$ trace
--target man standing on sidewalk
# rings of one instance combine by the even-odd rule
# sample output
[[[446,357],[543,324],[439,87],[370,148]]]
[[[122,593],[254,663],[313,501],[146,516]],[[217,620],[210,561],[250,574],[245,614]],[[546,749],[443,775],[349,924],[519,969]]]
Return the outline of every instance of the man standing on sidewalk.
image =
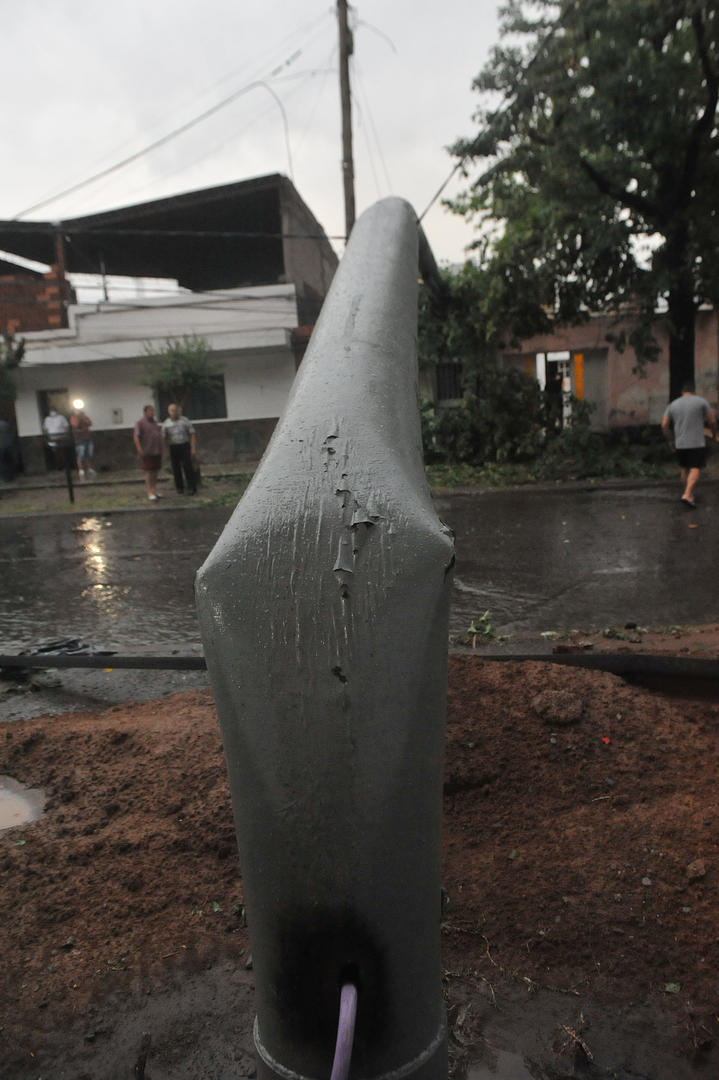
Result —
[[[159,497],[157,490],[157,479],[161,466],[163,446],[162,432],[160,426],[155,419],[154,405],[148,403],[143,410],[143,415],[136,423],[133,434],[133,440],[145,474],[145,483],[148,500],[155,502]]]
[[[684,487],[682,502],[689,508],[695,508],[694,490],[698,481],[701,469],[705,466],[707,456],[704,429],[707,424],[710,428],[713,436],[716,436],[717,426],[716,416],[706,400],[696,394],[693,382],[687,382],[683,385],[681,396],[670,403],[665,411],[662,421],[662,430],[671,446],[673,430],[673,443],[677,459],[681,469],[681,476]]]
[[[71,468],[72,464],[69,458],[71,453],[72,443],[69,423],[66,417],[53,406],[50,406],[48,414],[42,422],[42,430],[52,458],[57,469]]]
[[[176,490],[179,494],[183,494],[184,488],[183,474],[187,484],[188,495],[194,495],[196,491],[196,476],[194,464],[194,459],[196,451],[196,439],[195,430],[190,420],[182,415],[180,406],[171,403],[168,408],[168,416],[162,424],[163,435],[169,447],[170,456]]]
[[[96,474],[92,466],[93,451],[92,422],[82,407],[73,408],[70,418],[70,423],[75,443],[75,449],[80,482]]]

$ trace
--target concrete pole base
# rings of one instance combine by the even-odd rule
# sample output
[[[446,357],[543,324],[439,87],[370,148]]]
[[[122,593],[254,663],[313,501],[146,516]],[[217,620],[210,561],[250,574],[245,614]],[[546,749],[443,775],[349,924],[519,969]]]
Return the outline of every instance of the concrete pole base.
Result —
[[[361,1077],[351,1068],[351,1075],[358,1080],[414,1080],[435,1080],[439,1077],[446,1077],[448,1072],[447,1049],[447,1028],[444,1019],[441,1026],[432,1040],[415,1058],[398,1066],[393,1070],[370,1077]],[[258,1080],[326,1080],[326,1077],[308,1077],[294,1071],[274,1059],[262,1042],[257,1018],[255,1018],[253,1034],[256,1055]]]

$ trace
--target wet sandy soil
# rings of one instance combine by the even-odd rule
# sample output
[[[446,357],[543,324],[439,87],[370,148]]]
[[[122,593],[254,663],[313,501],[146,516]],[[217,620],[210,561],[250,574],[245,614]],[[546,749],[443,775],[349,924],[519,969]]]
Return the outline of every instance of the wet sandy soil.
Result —
[[[558,1080],[571,1077],[684,1078],[717,1076],[718,926],[716,889],[719,806],[717,791],[719,704],[652,692],[605,673],[455,654],[450,663],[446,766],[443,883],[449,899],[441,929],[453,1075]],[[46,792],[46,814],[36,822],[0,833],[0,865],[6,916],[0,929],[0,1029],[5,1075],[13,1080],[145,1077],[178,1080],[252,1075],[252,973],[242,888],[216,716],[209,690],[195,690],[140,703],[19,720],[0,729],[0,773]]]

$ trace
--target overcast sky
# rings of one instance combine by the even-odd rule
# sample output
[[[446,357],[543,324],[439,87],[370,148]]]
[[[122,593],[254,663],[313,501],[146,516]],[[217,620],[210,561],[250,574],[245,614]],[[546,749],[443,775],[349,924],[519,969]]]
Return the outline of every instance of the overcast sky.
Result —
[[[344,233],[336,11],[333,0],[151,0],[32,0],[25,4],[2,0],[4,101],[0,116],[0,218],[48,219],[74,216],[275,172],[292,174],[296,188],[330,237]],[[390,193],[407,198],[421,215],[455,164],[445,149],[456,137],[471,134],[477,97],[470,87],[497,38],[497,0],[360,0],[350,9],[355,38],[352,77],[357,212]],[[473,234],[468,226],[436,203],[423,220],[426,232],[438,262],[459,261]],[[107,177],[25,214],[31,207],[134,154],[234,94],[237,99],[191,129]],[[458,190],[454,181],[443,194]]]

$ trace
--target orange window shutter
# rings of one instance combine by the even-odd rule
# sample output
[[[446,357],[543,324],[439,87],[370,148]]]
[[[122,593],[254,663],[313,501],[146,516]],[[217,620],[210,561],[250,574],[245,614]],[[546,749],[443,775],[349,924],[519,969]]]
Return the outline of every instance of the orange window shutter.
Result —
[[[528,356],[524,358],[524,369],[527,375],[534,377],[536,373],[536,361],[534,356]]]
[[[584,358],[583,353],[575,353],[573,357],[574,369],[574,396],[579,400],[584,400]]]

